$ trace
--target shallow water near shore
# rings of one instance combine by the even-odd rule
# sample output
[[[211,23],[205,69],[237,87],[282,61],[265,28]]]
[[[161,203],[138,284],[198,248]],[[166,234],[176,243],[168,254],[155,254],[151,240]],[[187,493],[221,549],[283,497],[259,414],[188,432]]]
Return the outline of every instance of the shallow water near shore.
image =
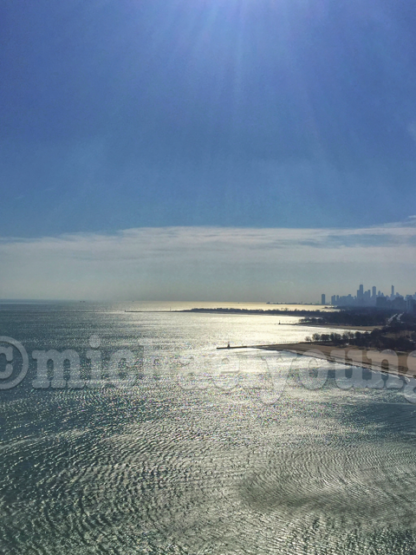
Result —
[[[222,360],[215,348],[220,345],[280,343],[300,341],[311,332],[293,324],[297,318],[271,316],[169,313],[169,304],[157,306],[162,312],[125,313],[127,309],[140,310],[141,304],[100,305],[76,304],[3,305],[0,310],[0,335],[18,339],[28,350],[75,349],[83,362],[92,335],[99,336],[104,354],[120,349],[138,350],[144,344],[145,356],[133,385],[125,387],[44,390],[31,388],[36,369],[33,358],[27,376],[20,385],[9,391],[0,391],[0,454],[3,471],[0,476],[0,553],[88,554],[95,553],[144,554],[360,554],[365,553],[410,555],[416,552],[416,406],[406,401],[400,391],[372,390],[342,391],[330,378],[322,389],[307,390],[291,372],[274,398],[268,384],[261,353],[252,349],[240,357],[248,376],[244,381],[215,374]],[[267,357],[278,357],[281,370],[294,369],[294,355],[268,352]],[[186,363],[209,360],[209,372],[187,373]],[[295,365],[296,369],[309,363],[300,357]]]

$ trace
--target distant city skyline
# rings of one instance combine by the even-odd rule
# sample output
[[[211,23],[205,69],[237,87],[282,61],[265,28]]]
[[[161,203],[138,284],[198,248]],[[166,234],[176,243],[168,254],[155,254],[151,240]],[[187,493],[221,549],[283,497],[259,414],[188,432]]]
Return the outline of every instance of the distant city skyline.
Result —
[[[380,290],[374,285],[368,290],[364,290],[364,284],[360,284],[355,295],[351,294],[341,295],[337,294],[331,295],[331,305],[335,306],[368,307],[372,306],[377,307],[405,308],[413,310],[414,302],[416,299],[416,292],[412,293],[402,294],[395,289],[395,285],[391,285],[390,293],[386,294]],[[326,304],[326,294],[321,293],[321,304]]]

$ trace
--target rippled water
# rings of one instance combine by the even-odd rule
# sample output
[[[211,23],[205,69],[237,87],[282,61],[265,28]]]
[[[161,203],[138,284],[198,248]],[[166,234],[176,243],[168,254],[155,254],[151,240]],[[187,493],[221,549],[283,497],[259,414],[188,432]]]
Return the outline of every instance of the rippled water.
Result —
[[[238,356],[250,377],[239,382],[232,373],[226,379],[207,377],[206,366],[198,376],[185,373],[189,361],[209,361],[211,374],[218,370],[218,353],[214,347],[228,343],[250,345],[303,339],[310,331],[290,324],[294,318],[168,313],[125,313],[125,307],[83,305],[1,307],[0,333],[21,341],[30,354],[34,349],[76,349],[83,357],[92,334],[99,335],[104,355],[123,348],[135,349],[146,344],[145,358],[134,387],[73,390],[35,390],[30,386],[36,370],[33,359],[23,384],[10,391],[0,391],[1,461],[0,486],[0,553],[15,554],[167,553],[196,554],[416,554],[416,450],[415,407],[398,392],[376,391],[341,391],[330,378],[323,389],[309,392],[291,373],[279,398],[273,404],[264,389],[266,383],[259,351],[249,350]],[[280,357],[281,368],[289,368],[294,356],[268,353],[267,357]],[[297,367],[306,360],[296,360]]]

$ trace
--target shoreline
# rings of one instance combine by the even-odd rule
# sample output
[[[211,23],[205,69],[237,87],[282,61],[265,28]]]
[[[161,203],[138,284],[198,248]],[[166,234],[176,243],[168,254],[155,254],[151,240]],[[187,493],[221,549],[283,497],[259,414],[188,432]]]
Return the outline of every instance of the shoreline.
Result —
[[[406,375],[410,377],[416,376],[416,357],[410,357],[410,352],[384,352],[373,349],[365,349],[354,346],[338,346],[319,343],[305,342],[300,343],[279,344],[264,346],[258,346],[259,349],[278,351],[286,351],[305,356],[309,356],[337,363],[345,364],[351,366],[356,366],[392,374]],[[412,361],[411,367],[409,370],[409,356]]]
[[[355,366],[378,371],[389,374],[411,377],[416,377],[416,357],[410,357],[411,352],[384,352],[373,349],[365,349],[354,346],[338,346],[314,342],[301,342],[297,343],[276,344],[262,345],[217,347],[218,350],[227,350],[251,348],[281,352],[285,351],[300,355],[346,365],[351,366]],[[411,360],[411,367],[409,370],[409,356]],[[367,356],[371,353],[371,357]]]
[[[368,326],[361,326],[357,325],[357,326],[342,324],[322,324],[308,323],[304,323],[298,322],[300,323],[287,324],[285,325],[289,325],[307,327],[327,328],[334,329],[348,330],[365,331],[372,331],[376,329],[381,329],[385,326],[380,325]]]

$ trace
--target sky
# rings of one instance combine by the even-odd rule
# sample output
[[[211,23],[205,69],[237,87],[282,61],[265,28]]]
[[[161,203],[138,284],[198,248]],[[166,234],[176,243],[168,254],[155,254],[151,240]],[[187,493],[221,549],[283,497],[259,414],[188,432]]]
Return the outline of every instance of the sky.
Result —
[[[414,237],[416,206],[416,6],[413,0],[113,0],[66,0],[0,1],[0,298],[93,298],[129,300],[317,301],[321,292],[342,294],[355,291],[360,282],[379,285],[388,291],[393,280],[398,290],[414,294],[416,262]]]

